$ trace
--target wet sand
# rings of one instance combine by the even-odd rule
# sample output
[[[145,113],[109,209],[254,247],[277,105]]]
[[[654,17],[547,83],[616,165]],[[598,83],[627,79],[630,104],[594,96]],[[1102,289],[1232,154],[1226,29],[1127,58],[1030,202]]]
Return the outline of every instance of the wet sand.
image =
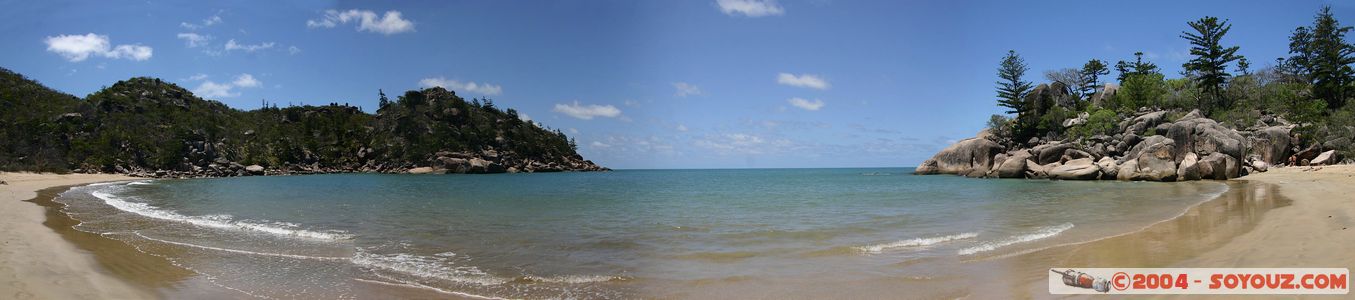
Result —
[[[128,180],[133,178],[118,175],[2,173],[0,179],[8,183],[0,186],[0,271],[0,298],[11,299],[142,299],[159,297],[152,291],[120,279],[118,275],[101,265],[91,250],[78,247],[66,237],[44,224],[51,215],[46,208],[24,201],[37,198],[41,189],[108,181]]]

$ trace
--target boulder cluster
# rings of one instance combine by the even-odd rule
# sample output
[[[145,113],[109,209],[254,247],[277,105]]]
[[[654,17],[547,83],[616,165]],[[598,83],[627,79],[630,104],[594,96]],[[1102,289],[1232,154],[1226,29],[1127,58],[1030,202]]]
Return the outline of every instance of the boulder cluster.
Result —
[[[1204,116],[1196,109],[1175,120],[1168,120],[1168,111],[1141,112],[1120,122],[1114,135],[1099,135],[1071,140],[1043,140],[1034,138],[1023,147],[1006,147],[998,142],[999,138],[985,131],[973,138],[962,140],[944,149],[917,167],[914,174],[955,174],[971,177],[994,178],[1041,178],[1071,180],[1184,181],[1207,179],[1223,180],[1240,177],[1253,172],[1266,172],[1270,166],[1283,164],[1302,165],[1335,164],[1340,158],[1335,150],[1322,151],[1320,144],[1300,150],[1291,131],[1295,126],[1277,118],[1270,118],[1244,131],[1234,130]]]

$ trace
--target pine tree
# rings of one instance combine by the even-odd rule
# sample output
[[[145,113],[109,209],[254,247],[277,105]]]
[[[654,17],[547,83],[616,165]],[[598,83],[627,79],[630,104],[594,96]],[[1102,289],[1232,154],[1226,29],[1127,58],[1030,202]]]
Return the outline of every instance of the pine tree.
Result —
[[[1295,73],[1312,84],[1313,96],[1327,101],[1327,107],[1333,109],[1341,108],[1352,94],[1350,85],[1355,82],[1355,71],[1349,66],[1355,62],[1355,47],[1345,41],[1343,36],[1353,28],[1341,26],[1331,13],[1329,6],[1324,6],[1315,17],[1313,27],[1298,27],[1290,37],[1290,64]]]
[[[1084,95],[1090,95],[1096,93],[1097,89],[1100,84],[1100,76],[1109,75],[1109,70],[1105,64],[1105,63],[1097,59],[1091,59],[1085,64],[1080,72],[1081,75],[1084,80],[1079,88]]]
[[[1131,63],[1122,60],[1118,62],[1115,67],[1118,73],[1117,81],[1124,82],[1130,75],[1139,75],[1158,74],[1160,69],[1154,64],[1143,60],[1144,52],[1135,52],[1135,61]]]
[[[1237,67],[1236,71],[1240,74],[1245,75],[1250,75],[1249,69],[1250,65],[1249,61],[1243,56],[1239,56],[1237,63]]]
[[[386,95],[385,95],[383,90],[379,89],[379,104],[378,109],[384,108],[388,106],[390,102]]]
[[[998,75],[1002,80],[997,82],[998,105],[1009,109],[1006,113],[1019,115],[1018,117],[1029,112],[1029,108],[1023,101],[1027,93],[1031,90],[1032,86],[1030,82],[1021,80],[1028,68],[1022,59],[1014,50],[1010,50],[1003,59],[998,70]]]
[[[1229,106],[1223,94],[1223,85],[1231,75],[1226,70],[1226,64],[1239,59],[1236,53],[1240,47],[1222,47],[1221,41],[1231,28],[1227,20],[1220,21],[1217,17],[1205,17],[1187,24],[1196,32],[1183,31],[1181,37],[1189,41],[1192,46],[1189,53],[1196,57],[1182,65],[1185,71],[1194,75],[1205,96],[1200,99],[1206,103],[1199,103],[1207,112],[1214,108],[1225,108]]]

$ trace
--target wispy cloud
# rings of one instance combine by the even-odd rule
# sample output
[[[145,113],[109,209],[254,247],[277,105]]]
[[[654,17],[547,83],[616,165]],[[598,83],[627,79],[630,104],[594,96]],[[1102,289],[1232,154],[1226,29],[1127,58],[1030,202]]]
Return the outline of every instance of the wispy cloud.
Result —
[[[220,16],[220,11],[218,14],[214,15],[203,20],[199,23],[181,22],[180,26],[186,29],[192,30],[196,30],[202,28],[209,27],[222,22],[222,18]]]
[[[590,120],[596,117],[603,117],[614,118],[621,115],[621,110],[612,105],[597,105],[593,104],[587,105],[582,105],[577,100],[570,104],[555,104],[553,111],[560,113],[579,119],[586,120]]]
[[[178,33],[176,38],[184,40],[188,48],[193,48],[206,46],[211,38],[211,36],[194,33]]]
[[[790,73],[779,73],[777,77],[777,81],[779,84],[798,87],[802,87],[823,90],[830,88],[830,84],[820,76],[811,74],[802,74],[798,76]]]
[[[61,35],[47,38],[43,41],[47,46],[47,51],[59,54],[71,62],[78,62],[86,60],[91,56],[100,56],[115,59],[125,58],[136,61],[144,61],[150,59],[153,54],[153,50],[150,46],[134,45],[123,45],[111,46],[108,36],[89,33],[85,35]]]
[[[784,14],[784,9],[774,0],[717,0],[716,3],[721,11],[727,15],[733,15],[740,14],[749,17],[759,17],[776,15],[780,15]]]
[[[346,11],[327,10],[321,19],[313,19],[307,21],[307,27],[312,28],[333,28],[340,24],[345,24],[351,22],[358,22],[357,30],[378,33],[388,35],[399,33],[414,31],[415,24],[411,21],[403,18],[401,12],[392,10],[385,12],[383,16],[378,17],[376,12],[369,10],[359,10],[354,9]]]
[[[672,84],[676,91],[674,96],[681,97],[686,97],[690,95],[702,95],[702,90],[698,86],[694,85],[684,82],[677,82]]]
[[[826,105],[824,102],[818,99],[808,100],[798,97],[787,99],[787,102],[793,106],[809,111],[816,111],[820,109]]]
[[[450,80],[443,77],[438,77],[434,78],[426,78],[419,81],[419,85],[424,88],[435,87],[442,87],[450,90],[467,92],[491,96],[502,94],[502,87],[498,85],[486,83],[467,82],[463,82],[456,80]]]
[[[268,42],[257,44],[243,44],[237,43],[234,39],[230,39],[224,46],[224,50],[228,52],[230,51],[239,50],[251,53],[256,51],[269,49],[275,46],[275,42]]]
[[[302,52],[302,50],[298,47],[294,46],[290,46],[288,49],[288,53],[292,55],[298,54]]]

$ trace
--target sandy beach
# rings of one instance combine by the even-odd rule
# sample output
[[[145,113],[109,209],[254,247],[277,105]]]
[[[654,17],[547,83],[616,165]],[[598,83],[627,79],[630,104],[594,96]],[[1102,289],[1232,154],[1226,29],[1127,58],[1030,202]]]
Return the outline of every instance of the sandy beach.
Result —
[[[1282,195],[1293,200],[1291,205],[1270,211],[1255,229],[1235,238],[1218,249],[1200,254],[1198,257],[1182,262],[1181,267],[1330,267],[1355,268],[1355,217],[1355,165],[1325,166],[1315,170],[1305,167],[1276,168],[1268,172],[1249,175],[1240,180],[1277,184]]]
[[[0,298],[15,299],[137,299],[156,298],[154,294],[127,283],[99,267],[94,255],[77,247],[52,229],[44,225],[47,218],[44,207],[25,201],[37,197],[39,190],[54,187],[133,179],[122,175],[72,174],[68,175],[17,173],[0,173],[0,179],[8,183],[0,187],[0,248]]]

